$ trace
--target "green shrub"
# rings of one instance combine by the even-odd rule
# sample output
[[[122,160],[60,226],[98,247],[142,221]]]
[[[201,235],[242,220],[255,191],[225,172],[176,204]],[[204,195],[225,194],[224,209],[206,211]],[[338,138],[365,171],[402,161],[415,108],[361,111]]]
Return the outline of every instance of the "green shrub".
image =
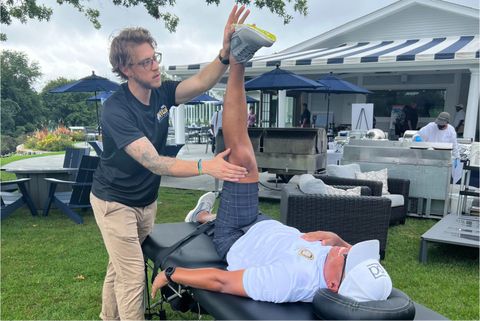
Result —
[[[15,152],[16,151],[16,147],[19,143],[18,139],[14,137],[6,135],[1,135],[1,155],[4,155]]]
[[[71,131],[70,137],[71,135],[72,140],[77,142],[80,141],[84,141],[85,139],[85,135],[84,131]]]

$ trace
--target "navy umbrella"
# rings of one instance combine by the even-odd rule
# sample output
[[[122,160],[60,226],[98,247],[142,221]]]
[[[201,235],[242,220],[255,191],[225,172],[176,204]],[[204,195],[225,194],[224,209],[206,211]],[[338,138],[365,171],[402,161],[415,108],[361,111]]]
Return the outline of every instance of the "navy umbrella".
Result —
[[[326,128],[328,131],[328,123],[330,100],[330,94],[368,94],[373,93],[366,89],[334,76],[332,72],[330,74],[315,81],[322,86],[314,89],[304,88],[300,90],[307,92],[320,93],[327,93],[327,109]]]
[[[94,92],[95,96],[98,92],[102,91],[106,92],[110,91],[114,91],[119,88],[119,84],[110,80],[106,78],[95,75],[93,70],[91,75],[74,82],[69,83],[65,85],[60,86],[49,91],[51,93],[81,92]],[[100,127],[98,110],[98,106],[96,101],[96,112],[98,128],[100,135]]]
[[[248,104],[252,104],[260,102],[256,99],[247,95],[246,98],[247,105]],[[219,101],[215,102],[215,104],[219,105],[223,105],[223,101]]]
[[[366,89],[356,85],[349,82],[333,76],[333,73],[330,74],[317,80],[323,87],[317,91],[319,92],[323,92],[327,93],[328,98],[327,103],[327,109],[326,128],[328,131],[328,123],[330,100],[330,94],[334,93],[335,94],[368,94],[373,93]]]
[[[280,69],[278,65],[274,70],[270,71],[250,80],[245,83],[245,88],[247,91],[252,90],[283,90],[303,88],[313,89],[323,86],[315,81],[307,78],[286,70]]]
[[[197,105],[206,103],[211,102],[219,102],[219,100],[204,93],[196,97],[195,97],[185,104],[188,105]]]
[[[113,92],[108,91],[110,92],[101,92],[94,96],[88,98],[87,101],[103,101],[109,98],[113,93]]]

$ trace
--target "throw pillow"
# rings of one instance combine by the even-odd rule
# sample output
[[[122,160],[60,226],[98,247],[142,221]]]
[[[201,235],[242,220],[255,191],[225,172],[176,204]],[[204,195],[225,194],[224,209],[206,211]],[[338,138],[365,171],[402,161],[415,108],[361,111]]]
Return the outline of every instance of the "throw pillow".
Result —
[[[340,177],[345,178],[349,178],[354,179],[355,177],[355,173],[361,171],[359,164],[358,164],[352,163],[354,164],[340,165],[327,165],[326,172],[328,176]]]
[[[315,178],[313,175],[305,174],[300,176],[299,183],[299,187],[302,192],[306,194],[311,194],[334,195],[340,195],[361,196],[361,187],[357,187],[345,190],[337,188],[327,185],[320,179]]]
[[[387,168],[378,171],[364,172],[356,172],[355,175],[357,179],[361,179],[374,181],[378,181],[382,182],[382,194],[385,195],[390,194],[388,191],[388,172]]]
[[[360,196],[361,194],[361,186],[345,190],[326,185],[327,195],[339,195],[344,196],[342,195],[356,196]]]
[[[326,187],[327,185],[320,179],[315,178],[313,175],[309,174],[304,174],[300,176],[299,184],[298,184],[301,191],[306,194],[326,194]]]

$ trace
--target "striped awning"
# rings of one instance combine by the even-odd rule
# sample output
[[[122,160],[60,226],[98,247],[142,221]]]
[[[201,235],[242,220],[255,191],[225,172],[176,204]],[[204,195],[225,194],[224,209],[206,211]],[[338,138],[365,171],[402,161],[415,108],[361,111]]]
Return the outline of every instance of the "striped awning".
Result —
[[[479,61],[479,35],[471,36],[444,37],[434,38],[391,40],[366,42],[346,43],[334,48],[322,48],[296,52],[280,53],[256,57],[246,65],[247,69],[262,69],[278,65],[282,67],[305,66],[359,65],[406,62],[462,61]],[[175,71],[197,70],[209,63],[200,64],[169,66],[168,70]]]

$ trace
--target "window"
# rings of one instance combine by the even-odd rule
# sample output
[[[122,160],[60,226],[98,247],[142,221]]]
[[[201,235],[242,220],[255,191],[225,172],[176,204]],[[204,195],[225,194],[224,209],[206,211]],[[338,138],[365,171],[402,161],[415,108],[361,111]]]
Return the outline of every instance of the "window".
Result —
[[[367,103],[374,103],[374,117],[390,117],[391,111],[393,105],[406,105],[416,103],[417,105],[417,110],[419,117],[435,117],[444,110],[446,93],[446,89],[429,89],[425,90],[377,90],[367,96]]]

